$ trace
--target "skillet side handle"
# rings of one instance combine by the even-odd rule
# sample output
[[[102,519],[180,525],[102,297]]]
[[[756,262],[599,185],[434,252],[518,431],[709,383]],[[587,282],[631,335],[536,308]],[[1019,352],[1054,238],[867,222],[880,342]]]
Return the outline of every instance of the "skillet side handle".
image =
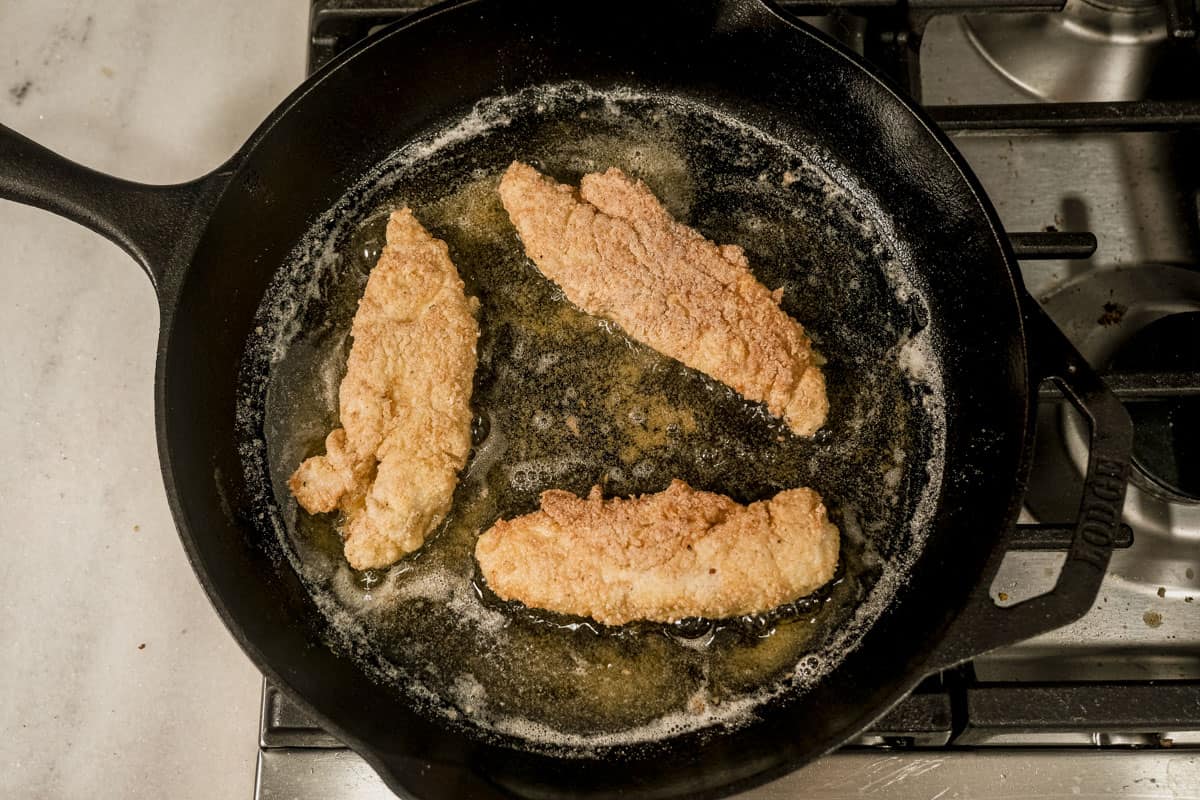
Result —
[[[92,170],[56,154],[7,127],[0,125],[0,198],[35,206],[75,221],[113,241],[133,257],[146,271],[161,299],[177,262],[191,253],[204,228],[208,214],[232,172],[223,168],[194,181],[174,185],[154,186],[124,180]]]
[[[1043,380],[1054,379],[1070,402],[1087,418],[1091,429],[1088,462],[1080,508],[1062,570],[1052,591],[1006,609],[996,605],[990,596],[990,586],[1007,551],[1029,548],[1028,536],[1038,527],[1010,531],[995,547],[983,576],[968,602],[928,661],[929,674],[955,665],[994,649],[1015,643],[1068,624],[1082,617],[1092,607],[1107,569],[1113,546],[1127,546],[1128,532],[1121,524],[1133,438],[1133,426],[1128,412],[1034,299],[1025,295],[1023,315],[1031,353],[1032,393]]]

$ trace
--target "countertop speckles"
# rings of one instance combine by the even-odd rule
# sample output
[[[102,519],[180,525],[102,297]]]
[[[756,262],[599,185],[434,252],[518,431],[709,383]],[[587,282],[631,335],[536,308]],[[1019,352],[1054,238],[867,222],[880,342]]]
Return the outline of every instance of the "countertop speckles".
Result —
[[[0,495],[6,519],[0,531],[5,557],[0,563],[0,675],[0,797],[249,798],[253,790],[260,677],[212,612],[178,543],[160,479],[154,436],[152,377],[158,318],[152,288],[133,261],[108,241],[49,214],[0,200],[0,453]],[[307,6],[302,0],[186,0],[8,0],[0,5],[0,122],[88,166],[136,180],[166,184],[195,177],[224,161],[303,77]]]

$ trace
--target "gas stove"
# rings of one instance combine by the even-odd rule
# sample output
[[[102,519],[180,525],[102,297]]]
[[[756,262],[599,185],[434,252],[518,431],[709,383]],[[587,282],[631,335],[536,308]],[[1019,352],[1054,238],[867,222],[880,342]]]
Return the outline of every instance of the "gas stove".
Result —
[[[1028,288],[1130,409],[1136,425],[1135,471],[1123,517],[1132,544],[1116,552],[1092,611],[1075,624],[987,655],[929,680],[851,745],[744,798],[929,797],[1200,797],[1200,284],[1200,60],[1194,4],[1185,0],[809,0],[779,5],[855,49],[921,102],[955,140],[989,195],[1011,237]],[[259,800],[393,797],[368,766],[267,683],[264,687],[256,796]],[[1061,395],[1048,386],[1042,389],[1035,457],[1022,523],[1047,526],[1074,518],[1080,497],[1087,427]],[[315,0],[310,24],[310,71],[380,27],[432,4],[423,0]],[[990,590],[997,604],[1014,604],[1053,587],[1064,554],[1032,550],[1009,553]]]

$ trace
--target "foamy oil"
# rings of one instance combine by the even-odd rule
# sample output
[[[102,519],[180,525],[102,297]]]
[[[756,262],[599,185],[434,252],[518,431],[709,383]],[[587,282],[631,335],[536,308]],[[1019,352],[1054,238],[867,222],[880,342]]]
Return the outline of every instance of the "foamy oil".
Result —
[[[837,660],[826,646],[913,541],[906,524],[928,480],[929,431],[919,386],[899,368],[897,351],[915,332],[914,297],[889,282],[887,263],[895,257],[870,214],[811,157],[686,106],[636,98],[548,92],[436,150],[436,158],[397,159],[325,235],[295,267],[313,273],[308,300],[288,312],[303,319],[273,359],[263,421],[277,503],[287,524],[286,549],[334,625],[352,618],[356,646],[395,668],[379,675],[396,692],[419,691],[432,712],[453,723],[516,735],[537,746],[635,741],[709,723],[751,718],[754,699],[796,683],[805,666]],[[831,409],[828,425],[814,438],[797,438],[778,420],[723,385],[628,338],[618,327],[575,309],[526,257],[495,191],[504,167],[518,157],[565,182],[615,165],[645,181],[675,215],[718,242],[743,245],[756,275],[769,289],[783,288],[783,308],[805,326],[824,359]],[[337,515],[311,516],[297,509],[283,482],[303,459],[322,450],[324,437],[337,423],[337,385],[344,373],[350,320],[381,247],[388,212],[406,204],[435,236],[445,240],[469,294],[480,299],[478,361],[473,397],[473,449],[458,485],[450,514],[420,550],[386,570],[353,571],[342,558]],[[495,521],[536,510],[540,492],[557,487],[583,495],[595,485],[612,498],[661,491],[675,478],[747,503],[799,485],[818,489],[843,535],[838,576],[817,594],[763,614],[741,618],[613,627],[502,602],[489,592],[472,557],[476,538]]]

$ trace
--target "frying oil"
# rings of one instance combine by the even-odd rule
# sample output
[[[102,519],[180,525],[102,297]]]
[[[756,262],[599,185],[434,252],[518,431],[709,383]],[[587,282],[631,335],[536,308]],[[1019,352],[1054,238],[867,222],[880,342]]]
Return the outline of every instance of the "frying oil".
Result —
[[[298,268],[313,270],[314,291],[271,367],[264,422],[276,500],[287,525],[285,549],[340,634],[330,636],[391,667],[380,675],[394,690],[434,698],[429,709],[454,723],[516,735],[539,747],[627,742],[697,726],[748,719],[755,704],[837,660],[830,648],[914,540],[906,524],[931,480],[928,405],[917,401],[923,390],[901,371],[897,352],[914,334],[911,292],[897,292],[886,275],[894,255],[865,210],[809,157],[688,106],[632,97],[619,100],[583,92],[575,96],[534,95],[499,123],[452,141],[431,157],[396,161],[325,234],[321,270],[298,256]],[[616,166],[646,181],[673,213],[715,241],[745,246],[754,273],[769,289],[784,288],[783,308],[804,325],[824,358],[831,408],[828,425],[814,439],[797,438],[778,420],[723,385],[628,338],[617,326],[578,311],[527,259],[495,191],[503,169],[516,157],[572,184],[584,173]],[[613,627],[502,602],[489,591],[473,560],[474,541],[495,521],[536,510],[540,492],[554,487],[582,494],[599,485],[607,498],[662,491],[674,477],[747,503],[799,485],[817,488],[843,533],[839,576],[816,595],[764,614],[734,619]],[[303,458],[323,451],[323,438],[337,423],[337,386],[345,368],[350,320],[380,250],[388,212],[406,204],[435,236],[445,239],[468,292],[480,300],[472,454],[460,477],[451,512],[422,548],[387,570],[354,571],[342,559],[337,515],[311,516],[297,509],[284,483]]]

